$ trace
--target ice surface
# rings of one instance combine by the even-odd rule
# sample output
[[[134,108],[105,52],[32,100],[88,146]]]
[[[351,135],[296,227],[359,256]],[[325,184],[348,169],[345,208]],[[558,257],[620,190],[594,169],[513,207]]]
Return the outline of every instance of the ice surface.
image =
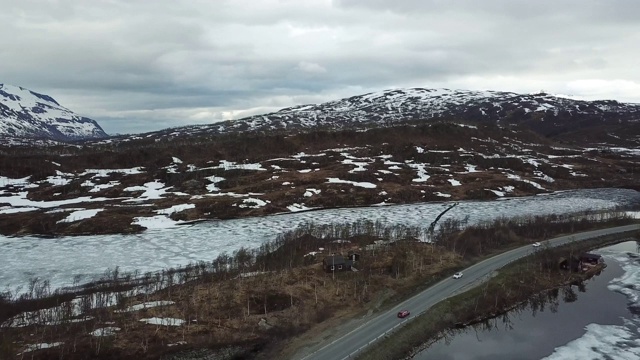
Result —
[[[628,253],[624,254],[614,250],[608,250],[611,252],[603,252],[604,257],[619,262],[624,271],[623,275],[610,281],[608,289],[624,294],[628,299],[630,308],[638,309],[630,317],[623,319],[623,325],[591,324],[587,325],[583,336],[555,349],[553,353],[543,360],[586,359],[600,359],[623,360],[640,359],[640,315],[640,291],[640,257],[636,254]]]
[[[626,326],[591,324],[587,325],[585,335],[561,347],[556,348],[553,354],[543,359],[544,360],[589,359],[626,360],[635,360],[640,359],[640,339],[637,338],[638,330],[638,323],[627,322]]]
[[[241,247],[256,248],[280,234],[308,222],[322,224],[354,222],[358,220],[380,221],[389,224],[399,224],[422,227],[428,219],[434,219],[449,203],[423,203],[377,207],[347,208],[310,211],[303,205],[292,204],[289,208],[293,213],[270,216],[205,222],[179,226],[162,214],[152,218],[139,218],[142,225],[168,222],[172,227],[135,234],[121,235],[68,236],[45,239],[33,236],[15,237],[0,236],[0,289],[7,287],[14,289],[19,286],[28,284],[29,279],[36,277],[50,280],[52,289],[71,285],[75,276],[82,282],[94,280],[103,274],[106,269],[119,266],[121,271],[155,271],[199,261],[210,261],[223,252],[231,253]],[[640,193],[633,190],[619,189],[590,189],[554,193],[538,196],[515,198],[503,198],[493,201],[463,201],[446,214],[446,218],[463,219],[468,215],[470,224],[502,217],[572,213],[586,210],[609,209],[620,205],[640,203]]]
[[[623,275],[614,279],[609,283],[608,288],[613,291],[619,292],[627,297],[629,303],[629,307],[637,310],[636,312],[640,315],[640,254],[627,253],[623,255],[613,256],[615,260],[620,263],[624,271]]]

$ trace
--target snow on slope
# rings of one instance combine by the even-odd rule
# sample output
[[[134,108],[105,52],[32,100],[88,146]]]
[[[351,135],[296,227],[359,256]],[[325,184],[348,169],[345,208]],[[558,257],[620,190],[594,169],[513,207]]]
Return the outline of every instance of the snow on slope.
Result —
[[[430,118],[447,115],[458,115],[474,112],[478,115],[500,118],[502,109],[522,109],[523,113],[536,112],[549,112],[556,114],[561,111],[578,114],[593,114],[605,112],[630,113],[640,116],[640,105],[618,103],[614,101],[581,101],[557,97],[546,94],[531,94],[527,95],[507,92],[412,88],[381,91],[347,98],[316,105],[305,105],[283,109],[271,114],[254,116],[243,120],[253,124],[272,123],[276,120],[292,125],[291,120],[298,119],[302,125],[321,125],[330,123],[340,119],[347,119],[351,122],[375,122],[382,123],[405,120]]]
[[[144,137],[174,137],[203,134],[218,134],[251,131],[291,131],[318,128],[340,129],[344,128],[386,126],[396,123],[414,120],[426,120],[439,117],[446,117],[473,122],[488,120],[499,122],[503,119],[518,121],[543,118],[547,123],[553,116],[563,121],[576,115],[604,120],[609,119],[636,121],[640,120],[640,104],[627,104],[609,100],[603,101],[584,101],[555,96],[543,93],[537,94],[520,94],[508,92],[413,88],[387,90],[360,95],[319,104],[307,104],[282,109],[276,112],[208,125],[197,125],[168,129],[148,134]]]
[[[90,138],[100,138],[108,136],[94,120],[77,115],[70,110],[62,106],[49,96],[33,92],[24,88],[0,84],[0,137],[4,136],[12,138],[44,138],[56,140],[72,140]]]

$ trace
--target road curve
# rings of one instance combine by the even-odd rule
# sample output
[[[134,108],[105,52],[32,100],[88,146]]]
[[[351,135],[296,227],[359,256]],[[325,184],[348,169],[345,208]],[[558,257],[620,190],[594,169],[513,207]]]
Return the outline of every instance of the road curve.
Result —
[[[398,304],[385,312],[376,315],[352,331],[337,338],[332,339],[331,342],[303,357],[294,357],[300,360],[342,360],[354,357],[366,347],[427,310],[433,306],[449,297],[478,284],[489,276],[494,271],[513,261],[530,254],[536,250],[530,244],[495,256],[478,263],[464,270],[464,276],[460,279],[445,279],[414,296]],[[549,239],[549,246],[559,246],[575,241],[581,241],[601,236],[636,230],[640,230],[640,224],[590,231]],[[411,310],[411,315],[403,320],[397,318],[397,313],[403,309]]]

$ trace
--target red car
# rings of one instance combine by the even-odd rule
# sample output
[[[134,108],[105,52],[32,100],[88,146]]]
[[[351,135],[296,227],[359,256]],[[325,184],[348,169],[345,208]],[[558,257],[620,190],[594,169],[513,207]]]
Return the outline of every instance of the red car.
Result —
[[[410,312],[407,310],[403,310],[401,311],[397,314],[398,318],[404,318],[410,315]]]

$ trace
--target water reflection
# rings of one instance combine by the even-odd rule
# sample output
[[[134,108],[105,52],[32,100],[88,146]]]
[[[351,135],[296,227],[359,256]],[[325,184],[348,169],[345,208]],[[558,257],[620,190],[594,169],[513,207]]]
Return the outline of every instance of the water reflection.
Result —
[[[588,329],[589,324],[602,324],[618,326],[624,325],[628,318],[633,316],[627,307],[628,301],[624,295],[606,288],[611,281],[626,273],[620,265],[612,259],[608,259],[605,271],[581,285],[566,287],[545,293],[505,314],[476,325],[452,331],[413,357],[418,360],[435,359],[445,360],[450,359],[460,360],[473,359],[509,360],[516,359],[540,359],[553,353],[555,349],[583,336]],[[636,252],[638,243],[631,241],[605,249],[614,249],[622,254],[629,251]]]

